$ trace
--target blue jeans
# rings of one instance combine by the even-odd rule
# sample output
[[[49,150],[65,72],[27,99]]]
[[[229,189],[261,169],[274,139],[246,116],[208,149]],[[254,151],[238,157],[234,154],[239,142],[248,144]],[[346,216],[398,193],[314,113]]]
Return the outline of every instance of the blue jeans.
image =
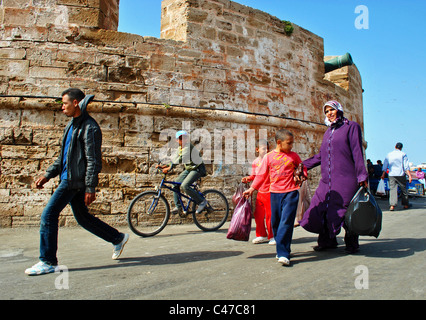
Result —
[[[203,176],[202,171],[197,170],[189,171],[185,170],[176,178],[175,182],[181,183],[181,186],[175,186],[174,189],[178,190],[180,189],[195,201],[196,204],[200,204],[204,199],[198,192],[191,187],[191,185]],[[178,195],[175,191],[174,196],[174,201],[177,208],[181,207],[178,197]]]
[[[294,227],[294,223],[299,199],[299,193],[297,189],[296,191],[289,192],[287,193],[271,193],[271,223],[276,243],[277,257],[283,257],[290,258],[291,244]]]
[[[80,225],[87,230],[92,233],[108,242],[110,242],[115,245],[120,243],[123,238],[123,234],[92,215],[90,214],[84,201],[85,195],[85,190],[81,189],[75,190],[68,190],[68,180],[62,180],[60,184],[50,199],[41,216],[40,231],[40,260],[51,265],[58,265],[57,254],[58,230],[58,221],[61,211],[65,208],[68,203],[70,204],[75,218]]]

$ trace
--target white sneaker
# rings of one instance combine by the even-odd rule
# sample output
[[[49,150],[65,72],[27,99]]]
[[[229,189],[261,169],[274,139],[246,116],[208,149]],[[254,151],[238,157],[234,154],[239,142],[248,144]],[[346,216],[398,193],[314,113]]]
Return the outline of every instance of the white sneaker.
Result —
[[[268,243],[270,245],[276,245],[276,242],[274,238],[271,238]]]
[[[119,244],[115,245],[114,246],[112,258],[113,260],[117,260],[120,256],[123,250],[125,245],[127,242],[129,238],[129,234],[124,234],[124,238],[123,239]]]
[[[278,260],[278,262],[282,264],[284,266],[290,266],[290,260],[284,257],[279,257]]]
[[[27,268],[25,271],[26,274],[30,276],[42,275],[44,274],[53,273],[59,270],[58,265],[54,266],[47,264],[44,262],[41,261],[39,262],[31,267],[32,268]]]
[[[207,200],[205,198],[198,206],[197,210],[196,211],[197,214],[200,214],[205,208],[207,204]]]
[[[253,239],[252,242],[254,244],[260,244],[268,242],[268,238],[266,237],[257,237]]]

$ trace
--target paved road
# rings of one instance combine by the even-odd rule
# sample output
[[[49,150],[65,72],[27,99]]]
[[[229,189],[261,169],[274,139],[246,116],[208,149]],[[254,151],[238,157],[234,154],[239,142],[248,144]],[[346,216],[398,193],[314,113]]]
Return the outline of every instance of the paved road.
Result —
[[[53,274],[30,278],[23,273],[26,268],[37,262],[39,242],[38,229],[0,229],[0,299],[133,299],[222,300],[241,299],[245,300],[304,299],[425,299],[425,257],[426,199],[414,199],[412,209],[401,211],[389,212],[385,201],[380,202],[384,212],[383,230],[379,238],[361,237],[361,252],[355,255],[343,254],[343,246],[329,252],[316,253],[311,249],[316,243],[316,236],[300,228],[295,229],[292,251],[292,267],[283,267],[275,261],[275,247],[267,244],[255,245],[226,239],[226,229],[213,233],[201,233],[195,225],[169,226],[160,234],[151,238],[140,238],[132,234],[120,261],[111,260],[112,246],[93,236],[81,228],[61,229],[59,240],[59,258],[62,265],[66,266],[68,273]],[[337,240],[343,244],[342,234]]]

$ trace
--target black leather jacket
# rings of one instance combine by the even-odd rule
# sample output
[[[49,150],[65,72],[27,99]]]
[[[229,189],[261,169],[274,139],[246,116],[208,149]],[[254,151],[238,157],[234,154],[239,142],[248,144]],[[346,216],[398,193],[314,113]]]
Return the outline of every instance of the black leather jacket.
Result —
[[[78,118],[74,118],[70,121],[65,129],[61,149],[61,153],[52,166],[49,167],[45,176],[49,180],[61,174],[63,169],[63,157],[65,141],[68,132],[72,127],[73,131],[71,141],[69,147],[67,158],[67,170],[69,189],[81,189],[85,188],[85,193],[95,193],[95,189],[98,184],[98,175],[102,168],[102,159],[101,155],[102,135],[101,130],[98,124],[87,112],[87,106],[94,97],[93,95],[87,95],[79,104],[82,113]]]

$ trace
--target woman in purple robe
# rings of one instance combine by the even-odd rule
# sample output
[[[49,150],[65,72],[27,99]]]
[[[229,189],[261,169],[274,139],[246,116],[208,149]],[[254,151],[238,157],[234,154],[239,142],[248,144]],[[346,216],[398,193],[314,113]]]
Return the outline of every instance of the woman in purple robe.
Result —
[[[313,250],[320,251],[337,247],[336,237],[340,232],[342,226],[346,229],[345,239],[346,253],[356,253],[359,249],[358,236],[349,233],[344,224],[344,219],[347,208],[360,186],[368,186],[368,173],[365,166],[362,145],[362,133],[359,124],[344,118],[342,105],[336,101],[329,101],[324,106],[325,122],[329,127],[325,133],[319,153],[303,162],[304,166],[309,170],[321,164],[321,180],[308,208],[299,224],[308,231],[319,234],[318,245]]]

